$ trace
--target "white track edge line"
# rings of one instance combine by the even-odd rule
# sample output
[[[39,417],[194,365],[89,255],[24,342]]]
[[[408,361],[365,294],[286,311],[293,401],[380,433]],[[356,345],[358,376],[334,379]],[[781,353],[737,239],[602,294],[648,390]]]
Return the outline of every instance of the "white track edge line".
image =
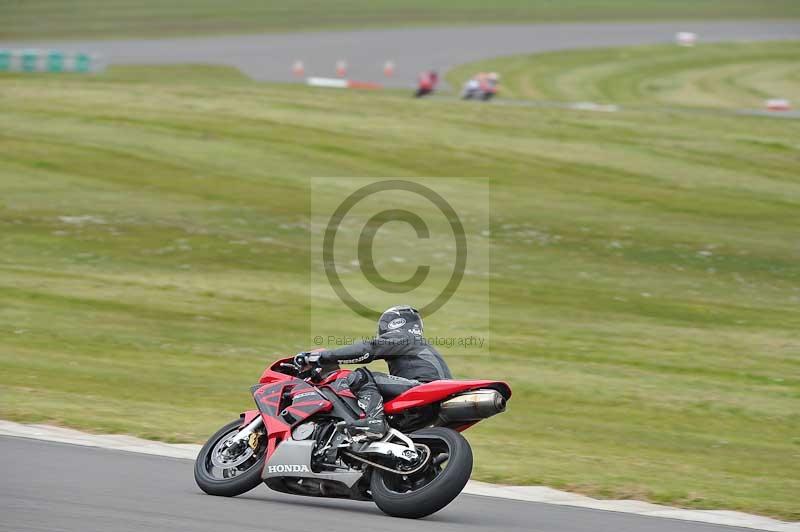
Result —
[[[654,517],[659,517],[779,532],[800,532],[800,522],[786,522],[766,517],[734,511],[718,510],[694,510],[671,507],[633,500],[602,500],[541,486],[505,486],[470,480],[463,492],[469,494],[514,500],[603,510]],[[72,429],[46,425],[26,424],[0,420],[0,436],[10,436],[161,456],[190,460],[194,460],[201,446],[193,444],[172,444],[123,435],[103,435],[91,434]]]

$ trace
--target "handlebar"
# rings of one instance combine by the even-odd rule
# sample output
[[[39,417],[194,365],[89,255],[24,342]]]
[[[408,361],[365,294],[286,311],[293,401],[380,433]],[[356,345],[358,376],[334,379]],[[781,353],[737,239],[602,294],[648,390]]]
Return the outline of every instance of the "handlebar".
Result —
[[[310,376],[315,368],[311,366],[300,366],[294,360],[290,363],[284,362],[279,363],[278,367],[282,369],[287,370],[286,373],[296,377],[304,378],[303,375]]]
[[[301,379],[321,379],[331,371],[340,368],[336,362],[321,364],[316,363],[300,367],[293,358],[286,358],[281,360],[276,361],[265,370],[265,376],[269,371]],[[266,378],[262,374],[262,379]]]

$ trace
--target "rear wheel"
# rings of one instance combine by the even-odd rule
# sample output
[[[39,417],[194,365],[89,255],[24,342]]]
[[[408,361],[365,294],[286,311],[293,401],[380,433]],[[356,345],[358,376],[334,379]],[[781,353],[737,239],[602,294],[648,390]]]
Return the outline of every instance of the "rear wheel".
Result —
[[[424,444],[430,448],[431,454],[427,466],[420,471],[411,475],[400,475],[377,469],[373,471],[370,487],[373,499],[381,510],[391,516],[409,518],[421,518],[436,512],[445,507],[459,495],[469,479],[472,470],[473,458],[471,449],[467,441],[460,433],[448,428],[438,427],[419,431],[409,435],[414,442]]]
[[[223,427],[212,436],[202,448],[196,460],[194,472],[196,483],[207,494],[222,496],[236,496],[251,490],[262,482],[261,476],[266,454],[266,436],[255,431],[246,441],[236,445],[231,445],[231,440],[242,428],[242,420],[235,420]]]

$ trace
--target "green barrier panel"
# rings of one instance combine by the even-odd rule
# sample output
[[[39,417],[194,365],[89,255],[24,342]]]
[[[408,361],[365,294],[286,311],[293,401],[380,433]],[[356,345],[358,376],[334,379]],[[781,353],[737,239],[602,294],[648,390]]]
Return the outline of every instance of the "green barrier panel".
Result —
[[[89,72],[91,64],[91,59],[89,55],[84,53],[80,53],[75,55],[75,72]]]
[[[50,51],[47,56],[47,72],[62,72],[64,69],[64,53],[57,51]]]
[[[36,71],[37,67],[37,63],[39,55],[38,51],[34,50],[26,50],[22,52],[21,61],[21,70],[28,72]]]
[[[40,72],[41,71],[55,73],[68,72],[91,73],[95,69],[102,66],[102,62],[98,63],[96,59],[92,54],[84,52],[65,52],[60,50],[14,49],[0,49],[0,71]]]

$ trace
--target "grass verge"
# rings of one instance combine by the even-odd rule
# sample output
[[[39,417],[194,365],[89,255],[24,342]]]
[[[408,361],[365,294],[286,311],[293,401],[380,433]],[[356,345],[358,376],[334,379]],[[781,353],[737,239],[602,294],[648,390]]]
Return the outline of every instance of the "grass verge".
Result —
[[[457,87],[478,71],[495,71],[502,74],[502,97],[564,101],[590,101],[634,105],[666,105],[723,108],[762,108],[767,98],[783,98],[798,102],[800,97],[800,41],[774,41],[776,42],[703,44],[690,48],[668,45],[609,48],[505,57],[462,65],[448,73],[448,80]]]
[[[308,325],[308,176],[489,176],[492,180],[491,357],[450,357],[456,376],[508,379],[515,393],[508,412],[467,432],[476,452],[476,476],[481,480],[546,485],[606,497],[630,497],[690,507],[735,509],[797,520],[800,454],[800,242],[796,223],[800,200],[800,123],[767,118],[643,111],[608,114],[409,99],[405,96],[258,85],[227,69],[184,67],[175,74],[152,68],[113,69],[102,77],[23,75],[0,76],[0,346],[0,417],[176,441],[199,441],[252,403],[247,390],[268,360],[309,347],[311,334],[370,334],[372,326],[343,314],[332,300],[327,307],[329,321]],[[432,335],[457,330],[459,314],[439,313],[425,323]]]
[[[0,39],[115,38],[130,36],[157,36],[295,31],[370,27],[577,21],[742,19],[800,17],[800,6],[792,0],[670,0],[636,0],[566,0],[558,3],[545,0],[499,0],[489,3],[482,0],[403,0],[339,0],[334,3],[317,0],[290,1],[286,0],[232,0],[223,3],[215,0],[196,0],[187,3],[174,0],[75,0],[68,2],[56,0],[5,1]]]

